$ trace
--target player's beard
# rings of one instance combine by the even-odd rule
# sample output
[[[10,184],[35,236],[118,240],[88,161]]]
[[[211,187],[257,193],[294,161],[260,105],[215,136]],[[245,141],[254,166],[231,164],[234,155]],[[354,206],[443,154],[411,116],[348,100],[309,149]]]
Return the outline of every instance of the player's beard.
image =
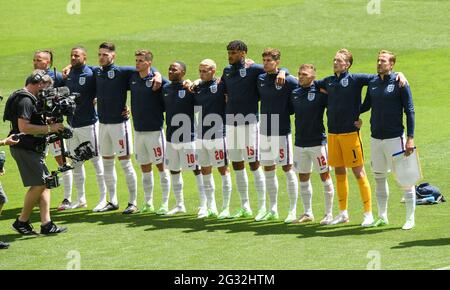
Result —
[[[85,64],[82,62],[75,62],[77,63],[73,63],[72,66],[74,68],[79,68],[83,66]]]

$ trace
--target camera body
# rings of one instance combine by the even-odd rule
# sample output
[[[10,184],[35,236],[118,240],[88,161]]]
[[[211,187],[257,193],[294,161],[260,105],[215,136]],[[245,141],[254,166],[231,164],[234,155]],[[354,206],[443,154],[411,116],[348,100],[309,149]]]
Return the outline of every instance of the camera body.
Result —
[[[59,178],[58,176],[58,172],[56,171],[52,171],[50,176],[48,176],[45,178],[45,182],[46,188],[50,189],[58,187],[60,184]]]
[[[64,120],[64,116],[73,116],[75,112],[77,104],[80,94],[70,92],[69,88],[65,87],[60,87],[56,88],[50,87],[39,92],[37,105],[38,109],[46,118],[52,122],[62,123]],[[58,187],[60,184],[58,173],[66,172],[75,168],[70,164],[66,163],[66,156],[77,162],[82,162],[91,159],[95,154],[91,143],[88,141],[81,144],[74,150],[75,155],[70,155],[70,153],[65,150],[63,139],[69,139],[73,137],[73,133],[72,129],[66,127],[62,132],[54,133],[47,135],[46,138],[47,143],[54,143],[60,140],[63,159],[63,165],[59,166],[57,171],[52,171],[50,176],[46,177],[45,181],[46,187],[50,189]]]
[[[47,117],[53,118],[57,122],[63,122],[63,116],[72,116],[75,112],[77,101],[79,94],[77,93],[71,93],[68,87],[60,87],[56,88],[50,87],[40,91],[38,95],[38,101],[37,106],[39,111]]]
[[[95,156],[95,152],[91,142],[87,141],[82,143],[78,146],[78,147],[74,149],[75,154],[76,155],[71,158],[77,161],[86,161],[94,157]]]

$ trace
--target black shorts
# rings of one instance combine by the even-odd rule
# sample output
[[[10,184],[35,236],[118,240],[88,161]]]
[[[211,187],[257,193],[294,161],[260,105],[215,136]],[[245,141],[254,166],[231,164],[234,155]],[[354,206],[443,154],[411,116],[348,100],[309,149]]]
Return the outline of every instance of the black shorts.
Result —
[[[15,148],[11,145],[10,150],[11,154],[15,160],[19,170],[22,180],[24,187],[34,186],[38,186],[45,185],[45,178],[50,175],[47,167],[45,163],[45,153],[38,153],[33,151],[20,148]]]

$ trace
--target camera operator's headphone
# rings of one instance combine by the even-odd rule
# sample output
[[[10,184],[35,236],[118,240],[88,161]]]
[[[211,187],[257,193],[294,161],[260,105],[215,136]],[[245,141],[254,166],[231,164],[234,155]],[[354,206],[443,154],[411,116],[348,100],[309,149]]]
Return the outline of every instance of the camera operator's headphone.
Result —
[[[43,70],[37,70],[29,77],[29,81],[28,82],[32,84],[37,84],[42,81],[43,81],[44,76],[48,74]]]

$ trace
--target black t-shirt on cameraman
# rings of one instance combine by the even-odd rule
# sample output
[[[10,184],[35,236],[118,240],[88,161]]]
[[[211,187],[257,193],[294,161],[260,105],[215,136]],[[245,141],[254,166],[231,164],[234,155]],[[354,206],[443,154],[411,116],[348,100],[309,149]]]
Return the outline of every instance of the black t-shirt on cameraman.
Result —
[[[11,121],[12,129],[11,133],[15,134],[20,133],[18,122],[18,118],[29,120],[30,124],[39,125],[45,125],[46,123],[43,115],[38,113],[36,105],[29,96],[21,95],[23,96],[17,96],[14,106],[14,113],[15,117]],[[45,136],[40,136],[26,135],[21,138],[21,142],[20,142],[14,147],[21,148],[31,150],[39,152],[43,152],[45,148]]]

